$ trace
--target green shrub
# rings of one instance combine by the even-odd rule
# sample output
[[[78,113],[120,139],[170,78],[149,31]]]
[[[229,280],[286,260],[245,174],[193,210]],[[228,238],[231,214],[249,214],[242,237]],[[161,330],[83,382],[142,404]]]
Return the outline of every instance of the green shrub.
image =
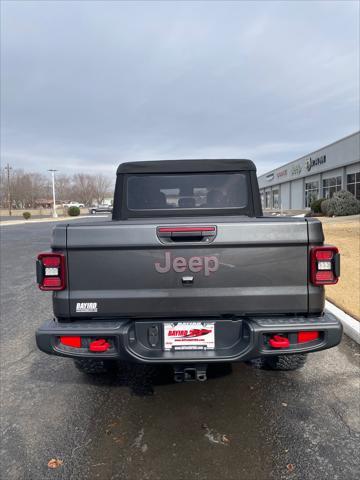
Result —
[[[329,203],[330,199],[326,199],[321,202],[321,211],[324,215],[329,216],[333,216],[329,214],[328,213],[329,207]]]
[[[68,208],[68,215],[71,216],[79,216],[80,214],[80,208],[76,206],[72,206]]]
[[[23,215],[22,213],[24,219],[27,220],[31,218],[31,213],[27,211],[25,211],[24,213],[23,211]]]
[[[360,213],[360,201],[355,198],[353,194],[345,190],[340,191],[335,193],[331,199],[328,199],[322,202],[321,207],[322,212],[328,216],[340,216],[355,215]]]
[[[312,212],[317,213],[321,213],[321,203],[326,199],[322,198],[319,198],[321,199],[317,199],[311,202],[311,205],[310,205]]]

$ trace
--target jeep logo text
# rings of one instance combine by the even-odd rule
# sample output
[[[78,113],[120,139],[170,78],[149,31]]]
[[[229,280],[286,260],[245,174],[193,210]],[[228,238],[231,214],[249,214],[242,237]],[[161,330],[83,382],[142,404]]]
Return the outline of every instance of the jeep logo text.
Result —
[[[186,258],[182,257],[171,257],[171,252],[167,251],[169,252],[165,252],[165,257],[163,263],[157,262],[155,264],[155,268],[158,273],[168,273],[172,268],[176,273],[181,273],[187,270],[187,269],[194,273],[203,271],[205,276],[208,276],[212,273],[218,270],[219,266],[219,259],[215,256],[203,256],[205,257],[195,256],[191,257],[187,260]]]

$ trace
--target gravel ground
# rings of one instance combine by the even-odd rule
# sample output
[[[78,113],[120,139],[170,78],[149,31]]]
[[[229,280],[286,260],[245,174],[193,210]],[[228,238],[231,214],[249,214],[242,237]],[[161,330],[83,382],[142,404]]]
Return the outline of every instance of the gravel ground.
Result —
[[[37,252],[48,248],[53,224],[35,224],[2,227],[1,268],[1,416],[2,439],[1,462],[2,478],[9,480],[86,479],[168,480],[195,479],[255,480],[284,479],[312,480],[317,479],[357,480],[360,476],[359,449],[360,430],[359,417],[359,348],[345,336],[339,347],[311,355],[304,369],[297,372],[260,371],[243,364],[211,369],[209,381],[203,383],[173,384],[171,372],[166,369],[157,370],[131,367],[110,376],[90,379],[75,370],[70,360],[48,356],[37,350],[34,339],[35,328],[51,315],[51,295],[36,289],[34,278],[34,260]],[[52,471],[46,466],[51,458],[58,458],[64,463]]]

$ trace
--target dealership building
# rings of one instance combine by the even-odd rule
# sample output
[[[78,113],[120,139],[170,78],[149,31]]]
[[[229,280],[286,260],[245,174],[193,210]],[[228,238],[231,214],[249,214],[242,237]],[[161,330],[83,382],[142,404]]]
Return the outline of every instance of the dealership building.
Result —
[[[262,204],[264,209],[302,210],[310,207],[312,201],[319,198],[329,198],[337,191],[346,189],[351,192],[360,200],[360,132],[357,132],[267,173],[258,177]]]

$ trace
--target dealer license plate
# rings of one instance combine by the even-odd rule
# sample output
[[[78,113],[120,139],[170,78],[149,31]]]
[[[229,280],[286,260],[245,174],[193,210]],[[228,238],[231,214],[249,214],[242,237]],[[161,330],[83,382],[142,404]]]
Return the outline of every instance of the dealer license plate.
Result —
[[[168,322],[164,323],[164,350],[213,350],[215,347],[215,323],[203,322],[190,322],[174,322],[172,323]]]

